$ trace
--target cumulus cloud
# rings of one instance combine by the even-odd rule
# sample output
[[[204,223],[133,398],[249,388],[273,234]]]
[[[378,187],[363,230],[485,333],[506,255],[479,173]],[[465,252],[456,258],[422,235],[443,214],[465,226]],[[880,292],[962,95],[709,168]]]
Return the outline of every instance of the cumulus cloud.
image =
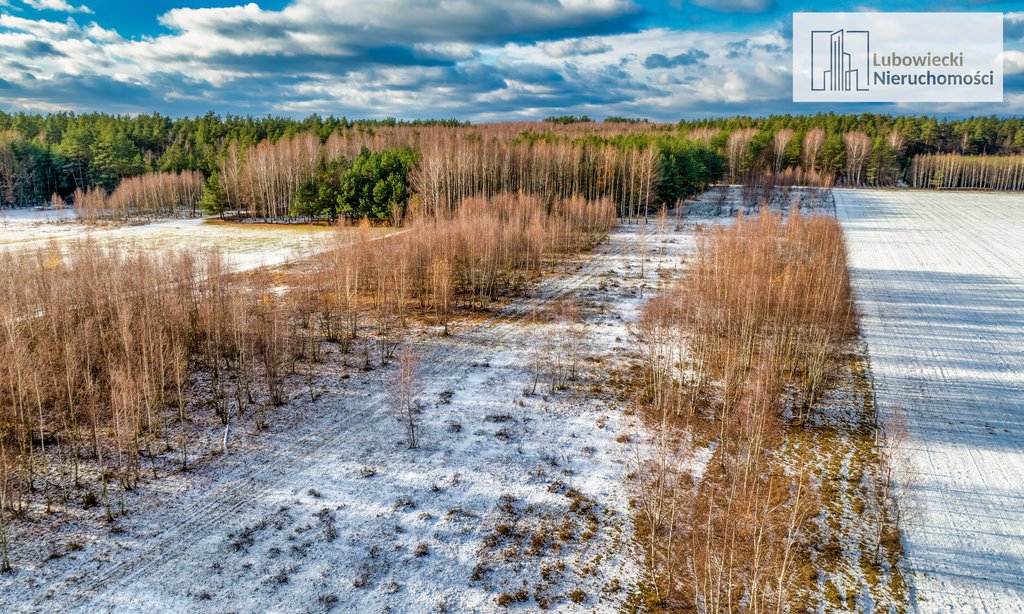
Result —
[[[684,109],[709,97],[722,98],[723,83],[699,85],[696,75],[648,67],[670,68],[711,61],[707,49],[722,50],[737,34],[707,34],[660,28],[633,31],[640,12],[631,1],[538,0],[517,6],[516,26],[499,25],[508,14],[503,2],[482,0],[462,14],[427,15],[410,0],[382,0],[388,6],[327,11],[324,0],[300,0],[279,11],[268,11],[255,4],[215,9],[175,9],[160,18],[170,33],[132,39],[94,23],[83,25],[70,18],[62,22],[0,15],[0,71],[7,83],[0,91],[0,104],[33,110],[61,108],[200,113],[204,111],[305,114],[312,112],[365,116],[429,117],[456,116],[480,121],[570,113],[642,115],[673,120]],[[751,51],[752,58],[785,74],[785,63],[766,44]],[[435,11],[456,11],[450,3],[437,3]],[[748,74],[740,68],[730,83],[744,81]],[[729,100],[751,95],[738,86]],[[770,97],[785,94],[784,88],[764,95]],[[768,42],[779,42],[776,34],[767,34]],[[725,74],[720,64],[708,71]]]
[[[25,4],[33,8],[40,10],[48,10],[72,13],[84,13],[89,14],[93,13],[92,9],[84,5],[74,6],[70,4],[65,0],[24,0]]]
[[[0,107],[38,111],[62,109],[132,112],[160,111],[175,115],[207,112],[308,114],[314,112],[363,117],[456,117],[480,121],[572,114],[638,116],[674,121],[683,115],[792,109],[788,40],[778,24],[768,24],[765,31],[705,32],[641,26],[646,13],[632,0],[527,0],[513,5],[504,0],[376,0],[295,0],[280,10],[268,10],[254,3],[218,8],[170,10],[159,21],[169,30],[161,35],[130,37],[96,23],[80,24],[71,16],[61,21],[0,14]],[[1019,52],[1006,53],[1007,74],[1024,64]]]
[[[687,51],[670,57],[659,53],[649,55],[644,62],[644,67],[650,69],[656,69],[673,68],[683,66],[690,66],[702,64],[710,55],[700,49],[692,48]]]
[[[693,0],[693,4],[716,11],[723,12],[741,12],[754,13],[763,12],[774,6],[774,0]]]
[[[430,41],[491,43],[511,40],[529,40],[562,38],[569,34],[603,33],[621,31],[643,16],[643,10],[632,0],[600,0],[593,2],[574,0],[528,0],[512,3],[501,0],[478,0],[471,2],[380,0],[368,3],[363,0],[297,0],[280,11],[264,10],[254,3],[228,8],[174,9],[160,17],[160,22],[171,29],[186,33],[211,36],[215,39],[232,38],[244,33],[266,37],[272,44],[286,37],[294,42],[364,43],[373,40],[417,42]]]
[[[1013,50],[1007,50],[1003,52],[1004,68],[1004,75],[1009,76],[1024,74],[1024,52]]]
[[[760,41],[752,39],[742,39],[744,40],[730,42],[725,45],[726,57],[730,59],[735,59],[752,56],[756,51],[763,51],[771,53],[777,53],[786,49],[785,45],[780,44],[776,41]]]
[[[589,55],[607,52],[612,48],[609,45],[596,38],[589,38],[585,39],[568,39],[543,43],[542,48],[552,57],[559,58],[582,55]]]

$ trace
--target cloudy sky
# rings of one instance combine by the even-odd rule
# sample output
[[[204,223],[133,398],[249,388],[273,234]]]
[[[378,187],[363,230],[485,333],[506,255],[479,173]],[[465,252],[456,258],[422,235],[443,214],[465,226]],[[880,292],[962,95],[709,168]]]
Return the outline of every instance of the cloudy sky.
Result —
[[[262,0],[246,4],[197,0],[0,0],[0,108],[7,111],[97,110],[124,113],[157,111],[175,116],[207,112],[304,116],[314,112],[352,117],[453,118],[483,121],[584,113],[597,118],[615,115],[667,120],[729,114],[803,113],[824,110],[909,112],[956,116],[981,113],[1016,114],[1024,112],[1024,15],[1019,2],[972,0],[961,2],[890,0],[818,3],[769,0]],[[789,30],[792,11],[826,9],[831,10],[957,10],[1005,12],[1005,103],[970,105],[831,105],[828,109],[791,103]]]

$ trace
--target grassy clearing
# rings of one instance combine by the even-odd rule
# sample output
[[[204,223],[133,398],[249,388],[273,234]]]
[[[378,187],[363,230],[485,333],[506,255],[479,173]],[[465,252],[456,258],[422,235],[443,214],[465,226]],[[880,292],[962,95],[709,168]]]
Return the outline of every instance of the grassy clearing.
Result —
[[[205,225],[243,230],[278,232],[318,232],[343,231],[350,228],[342,225],[332,224],[325,221],[265,222],[261,221],[250,221],[220,218],[209,218],[202,221]],[[370,227],[370,233],[383,235],[394,232],[395,228],[386,226]]]

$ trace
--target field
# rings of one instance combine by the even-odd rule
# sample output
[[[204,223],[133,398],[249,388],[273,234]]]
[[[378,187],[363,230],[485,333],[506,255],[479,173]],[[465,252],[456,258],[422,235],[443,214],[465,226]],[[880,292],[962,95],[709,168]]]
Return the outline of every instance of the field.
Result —
[[[78,223],[71,210],[54,211],[4,210],[0,215],[0,250],[39,247],[52,242],[60,243],[88,239],[102,244],[126,246],[151,251],[181,249],[193,251],[218,249],[235,270],[248,270],[259,267],[280,265],[292,260],[305,258],[330,246],[349,241],[343,228],[337,231],[326,225],[236,223],[214,219],[197,218],[164,220],[145,224],[124,224],[90,225]]]
[[[916,608],[923,612],[1018,612],[1024,599],[1024,501],[1020,496],[1024,475],[1024,233],[1024,200],[1012,194],[835,190],[836,209],[849,243],[852,277],[869,350],[879,404],[889,414],[903,410],[910,426],[907,442],[910,480],[907,486],[905,540]]]

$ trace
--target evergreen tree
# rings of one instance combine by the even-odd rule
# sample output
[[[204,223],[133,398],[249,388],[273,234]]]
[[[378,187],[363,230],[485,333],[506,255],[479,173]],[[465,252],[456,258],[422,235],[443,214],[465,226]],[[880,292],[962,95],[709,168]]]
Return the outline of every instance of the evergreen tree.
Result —
[[[203,187],[203,192],[199,204],[206,215],[223,215],[228,206],[228,202],[226,194],[220,182],[219,175],[215,172],[205,180]]]
[[[373,153],[364,147],[349,169],[342,174],[340,184],[340,200],[349,217],[359,218],[366,217],[376,220],[385,220],[401,216],[409,195],[408,176],[416,161],[418,155],[413,150],[404,148],[387,149]]]

